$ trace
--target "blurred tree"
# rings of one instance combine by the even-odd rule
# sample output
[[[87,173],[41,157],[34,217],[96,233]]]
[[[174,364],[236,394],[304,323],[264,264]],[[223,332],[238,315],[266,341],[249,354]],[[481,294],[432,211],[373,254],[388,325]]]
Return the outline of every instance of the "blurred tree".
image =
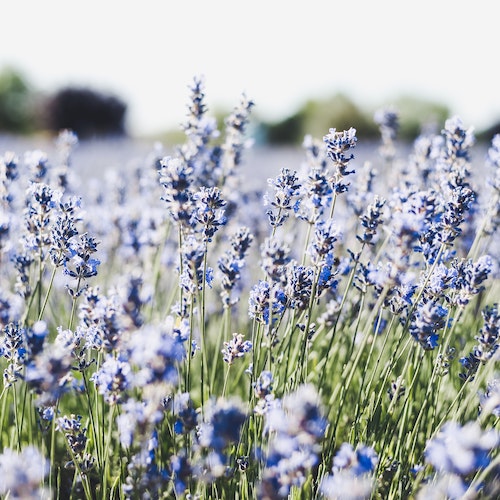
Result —
[[[46,110],[46,119],[49,129],[56,132],[62,129],[71,129],[81,138],[86,138],[94,136],[118,136],[125,135],[125,120],[127,107],[125,103],[115,96],[87,88],[73,87],[62,88],[48,99]]]
[[[29,133],[37,127],[34,119],[34,109],[33,94],[28,83],[22,74],[14,68],[7,67],[0,70],[0,131],[12,133]]]
[[[372,119],[365,113],[350,99],[345,94],[339,93],[325,100],[309,100],[294,114],[281,121],[264,125],[267,141],[271,144],[300,144],[307,134],[321,138],[332,128],[339,130],[346,130],[352,127],[356,128],[358,137],[373,137],[377,135],[378,131]]]
[[[379,138],[379,131],[373,117],[373,111],[361,108],[345,94],[338,93],[327,99],[307,101],[296,113],[278,122],[263,124],[266,139],[269,144],[300,144],[306,134],[321,138],[332,128],[339,130],[346,130],[353,126],[357,131],[357,137],[361,139]],[[398,138],[409,141],[414,140],[423,130],[436,129],[437,133],[449,116],[449,110],[445,105],[409,96],[401,96],[390,103],[396,109],[400,118],[400,126],[398,134]]]
[[[392,106],[398,111],[400,128],[398,136],[405,140],[414,140],[422,131],[429,131],[439,133],[444,124],[445,120],[450,117],[450,111],[448,107],[442,104],[407,95],[403,95],[391,102]]]

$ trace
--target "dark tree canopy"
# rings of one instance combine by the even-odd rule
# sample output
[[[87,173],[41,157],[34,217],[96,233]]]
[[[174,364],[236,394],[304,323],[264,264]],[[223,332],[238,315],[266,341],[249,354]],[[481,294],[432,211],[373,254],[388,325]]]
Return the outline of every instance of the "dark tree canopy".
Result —
[[[125,128],[126,104],[116,97],[87,88],[67,87],[58,91],[49,101],[47,111],[48,127],[54,131],[58,131],[62,129],[71,129],[80,137],[125,135]]]

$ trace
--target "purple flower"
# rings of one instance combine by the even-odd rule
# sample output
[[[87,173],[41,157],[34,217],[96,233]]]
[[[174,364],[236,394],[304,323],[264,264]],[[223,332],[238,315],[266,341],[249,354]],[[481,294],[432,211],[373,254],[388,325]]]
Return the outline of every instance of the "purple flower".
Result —
[[[412,336],[417,340],[424,350],[432,350],[437,346],[438,336],[437,332],[445,326],[448,310],[438,303],[430,301],[426,303],[419,303],[411,321],[409,329]]]
[[[273,179],[268,179],[268,183],[274,190],[274,198],[272,199],[268,196],[265,197],[265,202],[277,209],[277,213],[272,209],[268,209],[266,213],[268,216],[271,227],[279,227],[287,220],[290,211],[293,208],[295,199],[299,193],[300,186],[296,171],[292,171],[286,168],[283,168],[280,175]]]
[[[209,400],[204,410],[204,418],[199,425],[199,434],[198,439],[200,446],[221,453],[229,446],[238,442],[241,428],[246,418],[246,412],[240,401],[236,399],[228,400],[220,398],[217,400]]]
[[[193,199],[195,203],[195,210],[193,214],[194,221],[202,226],[203,238],[204,242],[210,242],[219,227],[226,224],[227,219],[224,215],[223,207],[227,204],[221,197],[221,193],[217,187],[206,188],[202,186],[197,192],[193,194]]]
[[[256,395],[260,400],[271,394],[273,386],[274,379],[272,374],[270,371],[264,370],[259,376],[254,384],[254,390]]]
[[[260,498],[287,498],[293,485],[301,488],[305,481],[309,470],[318,463],[319,443],[323,437],[326,429],[326,423],[320,404],[318,395],[314,387],[309,385],[302,385],[293,393],[287,395],[283,398],[282,405],[276,404],[272,405],[265,414],[266,418],[265,431],[270,433],[269,450],[265,458],[265,464],[259,489]]]
[[[334,458],[333,462],[332,473],[324,477],[320,485],[320,490],[326,498],[331,499],[361,500],[370,498],[374,483],[374,479],[373,475],[378,463],[378,457],[375,451],[371,447],[361,444],[356,449],[349,443],[343,443]]]
[[[170,321],[163,325],[155,325],[149,324],[132,333],[126,344],[126,350],[130,364],[137,370],[134,374],[133,383],[135,387],[142,387],[153,382],[164,382],[176,387],[178,380],[177,363],[185,358],[186,352],[184,345],[184,340],[175,334],[172,322]]]
[[[337,193],[342,193],[348,190],[348,185],[343,181],[344,177],[354,173],[354,170],[348,170],[350,161],[354,158],[353,153],[346,157],[346,153],[356,146],[356,129],[351,127],[350,130],[339,132],[334,128],[329,129],[329,134],[325,135],[323,139],[326,144],[328,157],[332,160],[334,168],[330,181],[333,191]]]
[[[224,342],[224,349],[221,351],[223,355],[223,360],[230,365],[233,364],[234,360],[237,358],[243,357],[245,353],[251,351],[252,347],[252,342],[248,341],[244,341],[244,336],[241,334],[233,333],[233,339],[227,342]]]
[[[172,219],[176,222],[180,224],[188,225],[191,219],[193,204],[191,187],[193,182],[193,169],[189,166],[180,158],[166,157],[161,160],[160,180],[159,180],[164,189],[164,195],[162,199],[166,202],[168,211]]]
[[[487,415],[491,414],[498,418],[500,415],[500,379],[497,377],[488,382],[487,386],[485,391],[479,394],[480,404],[480,410],[481,414]]]
[[[128,361],[118,358],[108,354],[105,360],[96,372],[91,376],[90,380],[94,382],[99,392],[107,403],[113,405],[121,402],[123,398],[125,391],[131,387],[133,379],[131,367]]]
[[[475,420],[462,426],[455,422],[448,422],[443,425],[437,436],[427,442],[425,453],[426,462],[430,464],[438,471],[452,473],[462,476],[466,476],[488,466],[490,462],[489,453],[500,444],[500,434],[494,429],[483,431]]]
[[[5,495],[9,498],[19,500],[34,500],[42,498],[49,497],[50,493],[40,486],[45,477],[49,471],[49,466],[48,462],[36,448],[32,446],[26,446],[20,453],[7,448],[0,455],[0,494]]]
[[[272,314],[273,322],[276,321],[277,317],[285,311],[286,297],[283,291],[276,285],[271,285],[266,281],[259,281],[259,283],[252,288],[249,295],[249,316],[258,322],[264,324],[268,325]]]

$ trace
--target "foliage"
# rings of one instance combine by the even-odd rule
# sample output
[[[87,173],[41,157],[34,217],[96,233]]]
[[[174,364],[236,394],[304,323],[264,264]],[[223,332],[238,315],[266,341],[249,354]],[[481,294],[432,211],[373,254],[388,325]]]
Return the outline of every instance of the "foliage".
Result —
[[[125,133],[126,104],[116,96],[99,91],[84,87],[66,87],[57,91],[48,101],[46,110],[49,129],[56,131],[64,129],[72,129],[79,137],[100,136],[119,136]]]
[[[20,72],[13,68],[7,67],[0,72],[0,131],[15,133],[26,133],[31,131],[37,126],[34,122],[35,115],[34,110],[34,98],[33,93],[26,79]]]
[[[325,99],[309,100],[292,115],[278,122],[264,124],[267,141],[271,144],[299,144],[305,135],[310,134],[315,137],[321,136],[322,132],[334,126],[339,129],[356,128],[359,137],[363,140],[376,138],[378,130],[371,118],[369,109],[359,106],[345,94],[339,93]],[[400,126],[399,137],[404,140],[412,141],[421,133],[423,129],[431,127],[438,128],[443,126],[449,112],[446,106],[410,96],[401,96],[393,101],[392,105],[400,111]]]

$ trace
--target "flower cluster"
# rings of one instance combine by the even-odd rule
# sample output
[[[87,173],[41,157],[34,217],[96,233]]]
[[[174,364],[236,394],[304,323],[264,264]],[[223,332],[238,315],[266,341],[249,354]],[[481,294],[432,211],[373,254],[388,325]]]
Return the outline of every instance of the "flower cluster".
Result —
[[[316,465],[318,461],[319,444],[325,433],[326,425],[315,389],[311,386],[303,385],[294,392],[289,394],[282,400],[281,405],[275,404],[266,414],[266,428],[271,435],[269,449],[265,457],[265,465],[259,494],[261,498],[287,498],[293,486],[300,487],[306,480],[308,471]]]

